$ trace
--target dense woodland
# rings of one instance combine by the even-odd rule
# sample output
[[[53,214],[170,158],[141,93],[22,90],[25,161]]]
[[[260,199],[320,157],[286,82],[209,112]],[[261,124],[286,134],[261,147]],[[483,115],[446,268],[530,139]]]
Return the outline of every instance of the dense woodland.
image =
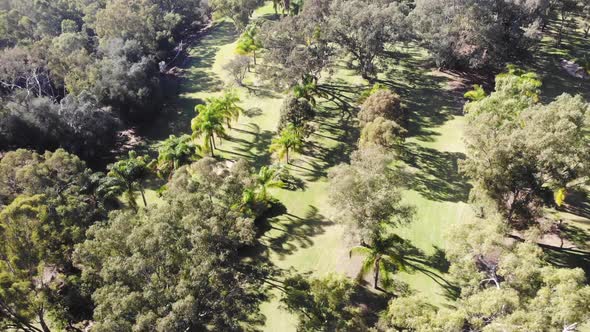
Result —
[[[253,18],[263,0],[0,0],[0,330],[33,332],[68,331],[260,331],[267,320],[260,306],[274,300],[296,319],[296,331],[584,331],[590,319],[590,254],[581,246],[569,248],[583,257],[582,264],[555,264],[547,251],[564,249],[563,221],[547,211],[563,208],[571,194],[587,191],[590,178],[590,80],[590,54],[587,47],[571,60],[579,66],[572,89],[544,96],[543,73],[534,71],[542,41],[548,39],[559,50],[575,32],[581,35],[583,45],[590,44],[590,2],[586,0],[273,0],[271,14]],[[412,223],[420,208],[404,198],[414,175],[408,167],[414,157],[409,141],[417,122],[402,93],[382,80],[389,61],[408,62],[400,50],[413,47],[427,54],[429,68],[476,77],[463,98],[465,157],[455,166],[470,185],[468,201],[476,216],[451,228],[448,247],[438,255],[428,255],[398,233],[398,228]],[[335,212],[331,219],[345,229],[348,256],[362,259],[357,279],[336,272],[321,276],[281,267],[263,253],[268,221],[286,208],[275,190],[305,190],[305,182],[292,172],[298,155],[310,153],[323,103],[329,102],[341,123],[352,124],[346,136],[354,140],[345,158],[326,171],[327,203]],[[179,96],[177,66],[188,54],[187,45],[204,37],[217,22],[230,22],[238,37],[235,52],[223,69],[233,81],[198,103],[184,133],[170,136],[147,149],[124,148],[126,129],[152,125]],[[256,93],[252,78],[283,99],[273,110],[280,118],[264,151],[275,158],[263,165],[243,158],[228,158],[224,150],[239,119],[247,115],[242,92]],[[449,296],[447,304],[435,303],[398,277],[399,272],[418,271],[426,264],[445,265]],[[327,81],[341,66],[354,72],[364,84],[349,89]],[[549,234],[560,236],[561,245],[546,244]],[[156,203],[148,196],[148,188],[159,197]],[[590,235],[577,234],[590,244]]]

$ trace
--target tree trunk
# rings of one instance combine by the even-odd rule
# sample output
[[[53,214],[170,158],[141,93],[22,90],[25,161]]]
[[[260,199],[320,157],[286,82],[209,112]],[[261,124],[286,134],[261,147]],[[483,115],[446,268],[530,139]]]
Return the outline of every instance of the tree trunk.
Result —
[[[256,52],[254,49],[253,54],[253,61],[255,66],[257,65],[257,61]]]
[[[44,332],[51,332],[51,331],[45,322],[43,315],[43,311],[40,311],[38,314],[39,319],[39,323],[43,331]]]
[[[286,161],[288,165],[289,163],[289,150],[287,147],[286,152]]]
[[[143,186],[140,183],[140,191],[145,208],[146,206],[147,208],[147,203],[144,192]]]
[[[378,259],[376,259],[374,267],[374,288],[377,289],[378,289],[379,273],[379,264],[380,260]]]
[[[211,157],[215,157],[214,153],[214,149],[213,136],[210,136],[209,141],[210,151]]]

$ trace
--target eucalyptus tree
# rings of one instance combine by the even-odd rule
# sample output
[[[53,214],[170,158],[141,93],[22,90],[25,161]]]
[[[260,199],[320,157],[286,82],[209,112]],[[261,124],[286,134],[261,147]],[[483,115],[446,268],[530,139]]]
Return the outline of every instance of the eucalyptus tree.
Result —
[[[92,306],[79,283],[80,271],[72,265],[72,253],[76,244],[84,240],[86,230],[94,223],[107,217],[102,195],[91,184],[98,174],[91,174],[82,160],[62,150],[40,154],[23,149],[7,153],[0,161],[0,329],[32,332],[47,331],[53,328],[72,329],[81,321],[91,319]]]
[[[405,40],[409,32],[406,23],[406,12],[401,2],[358,0],[333,0],[330,6],[330,14],[327,20],[327,28],[329,39],[340,46],[356,63],[358,70],[365,79],[374,78],[377,72],[376,65],[376,59],[384,53],[386,44]]]
[[[211,0],[209,3],[213,11],[222,17],[227,17],[232,20],[237,30],[241,31],[246,28],[255,9],[262,5],[263,1],[259,0]]]
[[[369,243],[374,235],[379,231],[384,224],[392,226],[403,224],[409,222],[413,214],[413,208],[402,202],[401,189],[401,182],[395,171],[389,166],[393,160],[391,155],[381,147],[373,145],[354,152],[352,155],[350,164],[341,164],[330,170],[328,175],[329,181],[329,201],[336,211],[336,220],[345,224],[349,232],[358,239],[360,243]]]
[[[444,0],[417,0],[409,18],[413,26],[413,30],[425,48],[430,51],[437,65],[441,67],[462,68],[480,68],[488,66],[502,67],[515,56],[521,56],[529,51],[541,38],[542,19],[550,1],[500,2],[487,2],[483,3],[473,0],[467,0],[455,1],[450,4]]]
[[[264,56],[264,65],[258,69],[262,76],[280,90],[288,89],[310,77],[317,81],[323,71],[331,64],[335,50],[334,46],[327,32],[328,30],[326,19],[329,13],[326,1],[306,1],[303,6],[302,11],[298,16],[286,17],[278,21],[265,22],[261,27],[260,36],[265,51]]]
[[[130,331],[148,328],[157,331],[197,331],[210,329],[228,331],[240,331],[245,324],[257,321],[260,305],[266,298],[265,282],[272,271],[265,262],[254,259],[244,259],[239,250],[256,243],[256,231],[252,216],[240,210],[242,194],[249,183],[249,168],[242,162],[237,162],[230,168],[208,157],[193,164],[181,167],[173,176],[163,197],[163,203],[135,213],[123,210],[112,214],[107,222],[94,225],[88,232],[88,239],[76,248],[75,261],[83,271],[82,279],[93,292],[95,329],[102,331]]]
[[[589,105],[579,96],[562,95],[547,105],[538,104],[540,83],[533,74],[508,73],[498,76],[496,82],[496,90],[488,96],[467,103],[465,107],[469,124],[466,132],[467,158],[461,165],[462,171],[475,181],[474,195],[485,195],[493,199],[510,224],[515,227],[527,227],[541,215],[543,206],[555,204],[551,201],[552,193],[578,185],[589,174],[590,168],[586,156],[589,152],[588,139],[584,133],[588,130],[590,123]]]
[[[438,306],[420,296],[403,297],[392,299],[380,325],[385,328],[418,330],[449,331],[475,330],[480,331],[522,330],[533,331],[573,331],[590,320],[590,287],[585,284],[584,270],[556,267],[543,260],[544,252],[535,242],[512,242],[505,239],[505,228],[500,220],[494,219],[472,221],[458,224],[449,234],[450,245],[447,251],[447,256],[451,263],[449,272],[452,281],[460,287],[460,297],[449,306]]]
[[[298,331],[360,331],[368,329],[367,323],[364,321],[361,309],[354,302],[354,295],[358,288],[352,281],[346,277],[330,274],[322,278],[309,278],[299,275],[288,277],[284,282],[284,290],[282,294],[281,301],[288,311],[298,316]]]

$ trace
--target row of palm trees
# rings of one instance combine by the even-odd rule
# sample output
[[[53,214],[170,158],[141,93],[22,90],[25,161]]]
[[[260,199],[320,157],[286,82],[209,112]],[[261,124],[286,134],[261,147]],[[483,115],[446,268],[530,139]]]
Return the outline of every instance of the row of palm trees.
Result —
[[[226,128],[231,128],[232,121],[237,121],[243,110],[238,104],[240,100],[236,93],[230,90],[225,92],[221,97],[208,98],[205,104],[198,105],[194,108],[198,114],[191,122],[192,136],[193,139],[202,139],[202,144],[200,148],[205,152],[209,152],[212,157],[216,156],[214,152],[217,147],[215,140],[218,139],[221,145],[221,140],[227,136]],[[291,124],[282,130],[279,134],[271,143],[269,151],[277,154],[280,160],[286,158],[287,163],[290,163],[289,156],[289,152],[299,152],[303,147],[303,139],[304,135],[302,129]]]
[[[243,110],[238,104],[241,100],[233,90],[225,91],[222,97],[208,98],[206,104],[197,105],[194,110],[199,114],[191,120],[192,138],[203,138],[203,143],[201,147],[205,152],[209,152],[212,157],[215,156],[214,151],[216,148],[215,138],[219,139],[220,143],[222,138],[226,138],[226,127],[231,128],[231,121],[237,121]]]

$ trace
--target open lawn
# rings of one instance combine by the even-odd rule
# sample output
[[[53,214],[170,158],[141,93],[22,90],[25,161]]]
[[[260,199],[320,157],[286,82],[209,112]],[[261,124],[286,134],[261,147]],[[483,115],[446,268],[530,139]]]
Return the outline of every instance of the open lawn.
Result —
[[[415,269],[398,276],[434,303],[441,304],[456,295],[453,285],[447,281],[444,250],[447,245],[445,233],[455,224],[474,215],[468,201],[470,185],[458,172],[458,162],[466,156],[462,137],[465,120],[462,114],[463,94],[472,85],[468,77],[433,70],[424,51],[412,45],[390,51],[396,58],[385,63],[379,82],[390,87],[400,95],[410,115],[410,134],[402,160],[410,175],[403,200],[415,206],[417,212],[413,223],[397,230],[399,235],[424,252],[433,264],[416,264]],[[333,218],[327,199],[328,184],[325,177],[330,168],[348,159],[355,146],[358,135],[356,124],[338,109],[332,101],[318,100],[317,132],[311,135],[304,151],[288,166],[293,174],[301,180],[301,188],[296,190],[276,189],[271,193],[284,205],[285,213],[269,219],[261,236],[262,253],[279,267],[318,276],[333,272],[355,276],[360,261],[348,258],[348,247],[344,230]],[[168,107],[166,113],[156,119],[155,125],[141,130],[141,134],[151,146],[171,134],[190,133],[190,121],[195,115],[194,106],[215,95],[232,83],[223,67],[234,56],[237,36],[231,21],[219,20],[191,46],[181,67],[180,99]],[[229,138],[218,144],[217,156],[226,159],[247,158],[256,168],[276,162],[268,152],[268,147],[275,133],[283,95],[269,90],[259,84],[253,72],[246,79],[249,88],[236,88],[241,98],[245,113],[229,132]],[[587,83],[573,82],[557,65],[560,54],[550,55],[556,51],[545,42],[538,53],[539,61],[532,66],[545,78],[543,95],[551,98],[565,91],[590,94]],[[369,84],[347,68],[338,68],[333,76],[324,78],[321,83],[336,90],[353,104],[356,94]],[[295,331],[295,318],[280,308],[279,300],[275,298],[261,307],[266,319],[265,331]],[[569,219],[581,228],[588,229],[590,225],[589,215],[579,213]],[[272,16],[272,4],[268,2],[254,16]],[[153,190],[148,190],[148,198],[152,203],[158,200]],[[587,242],[586,231],[574,236]]]

